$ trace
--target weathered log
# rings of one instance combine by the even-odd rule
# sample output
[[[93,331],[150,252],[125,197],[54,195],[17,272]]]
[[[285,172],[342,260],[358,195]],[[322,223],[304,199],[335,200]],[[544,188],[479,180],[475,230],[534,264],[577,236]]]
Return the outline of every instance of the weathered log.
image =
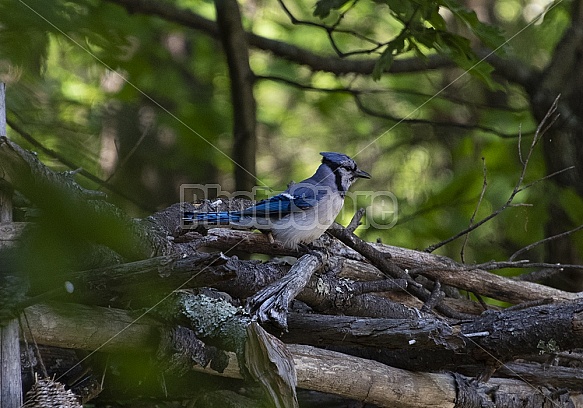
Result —
[[[158,344],[159,331],[162,326],[159,322],[144,314],[137,314],[133,315],[125,310],[82,305],[78,304],[56,303],[52,302],[30,306],[23,311],[28,321],[27,330],[38,343],[51,346],[84,350],[108,352],[125,351],[142,352],[155,351]]]
[[[325,342],[328,346],[338,344],[350,352],[374,349],[408,355],[414,349],[428,361],[442,351],[463,353],[469,367],[447,366],[475,374],[485,364],[495,368],[518,357],[528,358],[541,352],[550,354],[579,347],[583,331],[583,302],[579,296],[539,285],[500,277],[486,271],[459,264],[450,259],[407,249],[361,243],[385,260],[389,251],[391,265],[374,267],[364,256],[325,235],[320,241],[332,255],[333,271],[309,279],[316,267],[306,267],[300,283],[282,296],[275,309],[285,319],[287,304],[296,296],[317,310],[387,317],[389,313],[402,318],[400,322],[377,319],[359,319],[331,316],[321,317],[317,328],[308,316],[304,327],[294,326],[290,334],[300,341],[302,329],[313,328],[303,342]],[[154,285],[165,280],[177,288],[186,283],[224,287],[241,299],[250,296],[260,288],[282,278],[290,269],[289,265],[226,258],[217,253],[203,254],[195,252],[196,248],[245,250],[249,252],[298,256],[302,254],[269,243],[262,235],[242,231],[212,230],[205,236],[180,231],[181,205],[177,204],[141,221],[130,220],[119,211],[76,185],[69,176],[47,172],[36,158],[5,139],[0,140],[0,167],[11,180],[37,201],[48,198],[66,206],[62,208],[44,204],[49,215],[58,215],[58,211],[73,211],[69,221],[92,214],[103,215],[124,230],[124,235],[111,239],[112,231],[92,231],[93,224],[84,224],[93,235],[89,239],[121,251],[126,259],[144,259],[160,253],[167,256],[89,271],[75,277],[79,291],[128,293],[129,288],[141,287],[141,280]],[[486,401],[505,401],[509,404],[558,401],[559,391],[532,388],[519,381],[490,380],[500,389],[490,394],[460,375],[415,373],[378,362],[349,355],[287,345],[295,361],[300,387],[332,392],[381,405],[422,406],[452,406],[454,400],[467,401],[471,392]],[[158,351],[161,337],[174,342],[176,337],[168,336],[176,327],[168,327],[143,313],[130,314],[121,310],[75,305],[44,304],[30,307],[26,311],[35,339],[42,344],[108,352],[124,350]],[[403,306],[391,309],[391,302],[376,291],[391,289],[395,281],[384,279],[383,273],[394,269],[398,276],[416,286],[410,276],[424,275],[446,284],[516,303],[546,299],[577,299],[573,301],[483,314],[462,322],[438,320]],[[250,319],[239,309],[225,320],[217,319],[212,332],[202,322],[215,314],[213,302],[207,302],[208,310],[197,306],[186,321],[189,333],[225,348],[239,351]],[[559,386],[569,371],[555,370],[557,376],[539,376],[534,369],[530,377],[532,383]],[[41,196],[25,184],[38,178],[45,195]],[[356,276],[370,283],[339,281],[338,276]],[[189,336],[177,347],[184,349],[199,342]],[[237,340],[223,334],[230,327],[238,328]],[[575,375],[567,384],[575,390],[580,383]],[[120,240],[140,240],[136,246],[133,241],[124,249]],[[308,255],[295,268],[300,268],[313,255]],[[236,292],[235,282],[247,282]],[[374,310],[366,306],[374,303],[382,306]],[[200,362],[204,363],[210,356],[204,353]],[[422,372],[428,364],[414,367]],[[404,379],[411,382],[413,388],[407,388]],[[402,367],[412,363],[401,359]],[[427,388],[426,395],[415,390]],[[156,309],[165,308],[163,301]]]
[[[483,337],[482,342],[488,339],[488,346],[493,354],[499,343],[502,351],[499,355],[507,355],[508,345],[514,346],[512,355],[540,353],[538,351],[557,352],[562,347],[572,347],[583,342],[583,333],[580,329],[583,319],[581,312],[583,305],[581,301],[510,312],[493,317],[488,314],[477,321],[450,328],[445,324],[429,319],[421,320],[417,326],[405,320],[389,319],[363,319],[334,316],[315,318],[292,315],[289,320],[295,324],[305,325],[305,333],[310,331],[315,320],[321,326],[318,331],[326,344],[367,345],[378,349],[384,343],[386,348],[414,349],[426,356],[433,350],[452,349],[462,352],[467,348],[478,348],[476,339]],[[130,316],[128,312],[116,309],[54,303],[45,305],[34,305],[25,310],[34,338],[41,344],[87,350],[113,351],[126,350],[134,351],[155,350],[162,324],[144,315]],[[527,324],[533,330],[539,330],[543,325],[547,332],[536,331],[541,344],[528,341],[523,345],[519,340],[528,333]],[[503,324],[502,337],[484,335],[473,331]],[[249,320],[236,324],[237,314],[235,309],[228,319],[233,320],[234,327],[245,328]],[[222,324],[207,313],[217,331],[220,335]],[[318,334],[306,337],[306,342],[314,342],[318,338]],[[564,316],[552,327],[554,315]],[[201,338],[213,336],[206,328]],[[554,346],[555,351],[541,349],[543,342],[545,347]],[[409,327],[407,336],[398,327]],[[290,340],[300,340],[292,334],[288,334]],[[522,326],[518,328],[505,322],[513,322]],[[568,323],[572,327],[571,331],[565,332]],[[236,349],[231,345],[224,343],[227,348]],[[212,301],[207,306],[212,308]]]
[[[381,252],[390,254],[392,262],[405,270],[418,272],[434,279],[439,279],[441,283],[515,304],[548,298],[559,300],[570,300],[580,298],[580,294],[567,292],[532,282],[521,281],[501,276],[479,269],[460,264],[446,257],[409,249],[379,244],[370,244]],[[264,253],[272,255],[293,255],[293,251],[277,246],[273,246],[260,234],[243,231],[220,229],[209,230],[207,237],[202,238],[203,245],[216,249],[225,250],[235,247],[239,250]],[[360,262],[358,271],[361,275],[364,269],[369,269],[371,274],[378,276],[380,270],[369,264]],[[352,251],[344,250],[345,255],[354,259],[363,259]],[[337,254],[336,247],[330,252]]]

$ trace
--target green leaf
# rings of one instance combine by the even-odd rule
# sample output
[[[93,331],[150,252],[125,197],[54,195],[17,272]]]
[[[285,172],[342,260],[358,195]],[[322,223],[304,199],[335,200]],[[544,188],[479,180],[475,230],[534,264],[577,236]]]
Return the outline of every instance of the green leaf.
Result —
[[[404,29],[398,36],[388,43],[386,47],[379,58],[376,62],[372,74],[373,79],[376,81],[380,79],[384,71],[386,71],[392,64],[394,60],[394,56],[405,51],[406,45],[406,39],[408,39],[408,32]]]
[[[397,15],[402,19],[408,20],[415,12],[416,8],[413,3],[409,0],[385,0],[384,2],[387,4],[391,11]]]
[[[326,18],[330,14],[331,10],[336,10],[341,8],[347,3],[352,0],[319,0],[316,2],[315,9],[313,15],[322,19]]]
[[[435,28],[439,30],[443,30],[443,31],[447,30],[447,26],[445,21],[439,12],[439,8],[436,8],[427,19],[428,22]]]
[[[394,60],[393,53],[393,48],[388,45],[383,52],[376,62],[372,73],[372,77],[376,82],[380,79],[384,71],[389,68],[392,64]]]
[[[466,9],[466,8],[452,0],[443,0],[444,7],[448,8],[458,20],[464,23],[481,42],[493,49],[497,49],[504,50],[505,40],[501,30],[497,27],[481,22],[474,11]]]
[[[437,37],[437,33],[435,29],[431,28],[424,28],[423,30],[419,31],[415,34],[415,41],[419,44],[421,44],[426,47],[433,50],[436,46]]]
[[[437,39],[441,46],[452,55],[461,56],[465,56],[468,60],[474,58],[474,54],[471,45],[470,41],[466,38],[452,33],[446,32],[439,32]]]
[[[493,80],[491,73],[495,70],[488,62],[479,59],[472,50],[468,39],[451,33],[443,32],[439,32],[437,36],[437,41],[436,45],[439,51],[447,55],[461,68],[476,78],[480,80],[493,91],[506,90],[500,84]]]

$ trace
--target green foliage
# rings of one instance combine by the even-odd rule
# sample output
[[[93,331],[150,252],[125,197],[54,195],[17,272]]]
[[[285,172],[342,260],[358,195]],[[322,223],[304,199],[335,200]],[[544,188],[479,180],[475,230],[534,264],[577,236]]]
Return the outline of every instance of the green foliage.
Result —
[[[481,22],[474,11],[467,9],[455,1],[445,0],[439,3],[448,8],[459,21],[464,23],[479,40],[487,46],[497,51],[503,48],[506,42],[501,30],[497,27]],[[433,16],[437,19],[441,17],[437,14]],[[440,24],[443,30],[445,28],[444,24]]]
[[[494,81],[491,75],[494,69],[490,64],[477,57],[473,52],[469,40],[460,36],[447,33],[436,33],[434,44],[439,51],[451,58],[465,72],[469,73],[487,85],[490,90],[504,90],[503,86]]]
[[[405,46],[404,38],[401,36],[396,39],[391,41],[385,48],[376,62],[373,70],[372,75],[373,79],[379,80],[385,71],[389,69],[394,61],[394,56],[404,52]]]
[[[503,51],[505,46],[505,40],[500,28],[481,22],[474,11],[468,10],[460,4],[452,0],[435,1],[423,0],[414,1],[406,0],[385,0],[381,2],[387,5],[393,18],[401,24],[402,28],[399,34],[385,44],[372,73],[373,79],[379,80],[384,72],[390,68],[395,58],[412,50],[419,56],[425,56],[433,51],[447,56],[461,68],[485,83],[492,90],[503,90],[502,86],[496,83],[491,76],[493,67],[475,54],[469,39],[448,29],[448,25],[440,13],[440,9],[450,11],[457,21],[461,22],[475,37],[485,45],[497,51]],[[323,19],[329,16],[332,10],[346,9],[347,1],[329,0],[321,0],[316,3],[314,15]]]

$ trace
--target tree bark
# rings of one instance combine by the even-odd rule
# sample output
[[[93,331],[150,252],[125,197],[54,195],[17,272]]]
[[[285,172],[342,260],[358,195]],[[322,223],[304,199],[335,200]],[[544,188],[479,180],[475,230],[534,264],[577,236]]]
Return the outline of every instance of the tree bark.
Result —
[[[539,120],[545,113],[541,112],[549,106],[549,100],[560,94],[559,111],[561,116],[555,125],[549,131],[544,140],[544,151],[548,174],[573,166],[572,170],[560,174],[555,180],[560,186],[574,189],[580,197],[583,197],[583,168],[579,165],[583,160],[583,114],[581,108],[583,97],[583,75],[581,71],[583,60],[583,4],[577,0],[571,4],[571,24],[556,47],[550,62],[541,74],[534,87],[530,88],[530,92],[535,119]],[[582,262],[583,258],[579,252],[573,236],[560,240],[551,241],[546,244],[547,259],[573,264]],[[559,202],[550,202],[550,220],[546,226],[545,236],[553,236],[576,227],[580,223],[572,221]],[[562,275],[553,278],[550,284],[566,290],[575,291],[583,290],[583,272],[576,270],[566,270]]]
[[[233,131],[234,141],[232,151],[232,156],[236,165],[234,170],[236,191],[251,192],[256,184],[256,102],[253,94],[254,76],[249,64],[249,59],[247,37],[242,24],[242,19],[237,0],[215,0],[215,5],[219,32],[227,60],[231,85],[232,110],[233,114]]]
[[[22,404],[22,393],[19,338],[19,326],[17,320],[12,320],[4,326],[0,328],[0,408],[7,408],[20,407]]]
[[[394,263],[405,270],[414,271],[432,278],[438,279],[444,284],[450,285],[512,303],[519,303],[547,298],[551,298],[559,300],[567,300],[579,298],[579,294],[567,292],[531,282],[519,281],[501,276],[479,269],[460,264],[449,258],[414,250],[380,244],[368,244],[380,251],[391,255]],[[292,255],[294,252],[278,246],[274,247],[260,234],[234,230],[220,229],[209,230],[207,237],[201,238],[201,245],[220,250],[232,249],[235,245],[238,250],[254,253],[264,253],[272,255]],[[384,275],[374,266],[365,262],[359,262],[359,268],[357,272],[362,274],[365,269],[373,276]],[[354,251],[344,248],[340,252],[351,258],[362,259],[362,256]],[[332,253],[338,253],[337,246],[333,244],[331,248]]]
[[[17,319],[9,321],[5,326],[1,325],[5,322],[0,322],[0,408],[4,408],[19,407],[22,403],[21,367],[20,362],[20,350],[18,329],[19,325]],[[5,231],[13,231],[10,227],[13,219],[12,216],[11,186],[4,182],[4,180],[0,180],[0,226],[6,223],[8,228],[1,228],[0,232],[3,236],[0,240],[0,250],[9,237],[4,237]],[[0,137],[6,137],[6,117],[5,84],[0,81]],[[4,276],[0,276],[0,282],[4,282]],[[4,273],[11,273],[11,271],[0,271]]]

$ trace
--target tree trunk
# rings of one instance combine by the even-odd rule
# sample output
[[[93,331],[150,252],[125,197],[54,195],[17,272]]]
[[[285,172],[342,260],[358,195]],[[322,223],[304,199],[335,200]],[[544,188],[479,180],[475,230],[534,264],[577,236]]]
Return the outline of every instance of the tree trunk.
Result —
[[[571,188],[583,197],[583,123],[583,40],[583,9],[581,1],[572,2],[571,25],[565,32],[557,46],[550,62],[540,75],[525,88],[530,95],[535,119],[540,122],[555,98],[560,94],[559,109],[560,117],[545,135],[543,142],[548,175],[571,166],[576,168],[562,173],[553,179],[561,188]],[[548,261],[576,264],[583,260],[571,236],[560,240],[554,240],[547,243]],[[550,237],[569,230],[581,223],[572,221],[562,208],[562,203],[551,202],[549,222],[546,226],[546,236]],[[576,270],[567,270],[550,284],[565,290],[576,291],[583,289],[583,274]]]
[[[10,320],[4,327],[0,321],[0,408],[7,408],[18,407],[22,405],[21,374],[20,359],[19,330],[18,319]],[[11,187],[3,182],[0,186],[0,223],[12,223]],[[5,84],[0,82],[0,136],[6,136]],[[4,241],[0,240],[0,249]],[[0,282],[4,280],[0,276]]]
[[[226,55],[231,83],[231,91],[233,114],[233,134],[234,138],[232,154],[235,164],[234,174],[235,178],[235,190],[245,192],[252,191],[256,180],[255,156],[256,152],[256,104],[253,93],[254,76],[249,65],[249,58],[247,37],[242,25],[240,10],[236,0],[216,0],[215,4],[217,15],[217,21],[220,35]]]

